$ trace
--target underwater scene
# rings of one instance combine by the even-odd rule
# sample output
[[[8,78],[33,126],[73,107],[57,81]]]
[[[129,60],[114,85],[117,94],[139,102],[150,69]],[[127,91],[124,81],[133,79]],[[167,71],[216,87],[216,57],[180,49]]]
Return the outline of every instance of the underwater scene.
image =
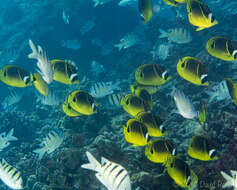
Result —
[[[237,190],[237,6],[237,0],[0,0],[0,7],[0,148],[0,190],[22,189],[27,190],[202,190]]]

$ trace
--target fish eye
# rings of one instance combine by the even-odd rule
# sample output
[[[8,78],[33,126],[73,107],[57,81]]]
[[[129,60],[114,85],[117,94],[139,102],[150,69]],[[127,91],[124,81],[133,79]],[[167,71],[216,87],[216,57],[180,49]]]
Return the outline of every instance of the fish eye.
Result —
[[[174,164],[172,163],[171,162],[170,167],[173,168]]]
[[[232,54],[235,60],[236,58],[237,60],[237,50],[234,50]]]
[[[169,75],[167,71],[166,71],[162,73],[162,78],[165,80],[167,80]]]
[[[77,75],[72,78],[72,82],[74,82],[78,80],[78,76]]]
[[[162,124],[160,127],[161,133],[163,133],[167,130],[166,129]]]
[[[4,77],[6,77],[7,73],[6,75],[6,71],[4,71]]]
[[[129,100],[127,98],[126,102],[127,106],[129,104]]]
[[[187,185],[189,186],[190,185],[192,181],[190,176],[188,176],[187,181]]]
[[[201,77],[201,83],[203,84],[208,81],[208,75],[207,74],[203,74]]]
[[[216,156],[217,152],[215,149],[212,149],[209,153],[210,158],[214,158]]]
[[[128,126],[127,130],[128,134],[130,132],[130,128]]]
[[[143,78],[144,74],[143,76],[143,72],[140,72],[140,77]]]
[[[181,68],[184,68],[185,67],[185,63],[184,62],[181,64]]]
[[[215,20],[215,17],[213,15],[211,18],[211,19],[212,24]]]
[[[76,97],[74,95],[73,102],[76,102]]]
[[[151,146],[150,153],[153,154],[153,152],[154,154],[153,149]]]
[[[211,45],[212,50],[213,49],[215,44],[214,41]]]
[[[191,143],[190,147],[193,147],[193,144]]]

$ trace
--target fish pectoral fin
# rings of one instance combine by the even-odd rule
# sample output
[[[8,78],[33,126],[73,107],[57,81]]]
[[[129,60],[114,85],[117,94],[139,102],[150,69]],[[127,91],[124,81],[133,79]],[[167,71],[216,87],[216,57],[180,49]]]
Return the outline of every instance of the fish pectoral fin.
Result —
[[[105,179],[104,178],[100,173],[96,173],[96,176],[99,181],[105,186],[108,187],[108,186]]]
[[[196,31],[200,31],[206,28],[201,27],[198,27],[196,30]]]

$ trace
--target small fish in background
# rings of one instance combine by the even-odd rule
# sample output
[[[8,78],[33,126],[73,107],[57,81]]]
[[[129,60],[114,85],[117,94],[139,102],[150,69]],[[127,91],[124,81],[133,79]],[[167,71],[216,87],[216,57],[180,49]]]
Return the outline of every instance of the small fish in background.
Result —
[[[53,73],[51,65],[49,60],[48,60],[46,52],[42,49],[42,47],[38,45],[38,49],[37,51],[36,47],[32,41],[33,40],[29,40],[29,45],[32,51],[33,52],[28,55],[29,60],[30,59],[35,59],[39,62],[37,62],[38,72],[47,83],[48,84],[52,83],[53,79]]]
[[[161,29],[159,30],[161,34],[159,37],[160,38],[167,38],[169,42],[173,42],[179,44],[183,44],[191,42],[192,38],[192,37],[189,31],[183,28],[173,28],[175,29],[171,29],[167,31],[165,31]]]
[[[80,31],[81,35],[83,35],[87,33],[92,30],[95,26],[95,22],[92,20],[87,21],[81,28]]]
[[[109,190],[131,190],[131,183],[130,178],[125,168],[118,164],[110,161],[103,157],[102,156],[101,163],[101,164],[97,161],[91,153],[87,151],[86,154],[89,161],[89,162],[90,163],[81,165],[82,168],[90,170],[96,171],[96,176],[99,181]]]
[[[158,14],[160,12],[161,8],[159,4],[155,4],[154,6],[153,4],[153,13]]]
[[[228,186],[228,188],[233,186],[234,188],[234,190],[236,190],[237,188],[237,171],[231,170],[231,176],[226,173],[222,171],[221,170],[221,174],[226,181],[225,184],[222,185],[222,188],[227,188]]]
[[[182,91],[177,89],[178,88],[173,88],[173,90],[171,94],[173,97],[177,108],[180,115],[187,119],[195,119],[193,118],[197,117],[198,112],[195,109],[192,103],[188,97],[186,96],[185,95]]]
[[[45,153],[47,153],[49,154],[55,151],[62,143],[64,139],[64,134],[62,130],[60,129],[56,130],[52,130],[43,140],[41,144],[41,148],[34,150],[33,152],[38,154],[38,159],[41,160]]]
[[[92,61],[91,66],[91,71],[93,75],[95,75],[96,78],[98,78],[98,77],[101,73],[105,72],[105,70],[104,66],[96,61]]]
[[[227,99],[231,99],[231,96],[230,96],[227,84],[225,80],[222,81],[216,85],[211,88],[211,89],[206,91],[205,93],[209,95],[209,100],[208,102],[210,103],[216,101],[214,100],[219,101],[221,101]]]
[[[136,4],[138,0],[120,0],[118,4],[118,6],[126,7],[127,6],[131,6]]]
[[[7,163],[5,159],[2,159],[2,162],[0,162],[0,178],[3,182],[5,184],[10,188],[13,189],[23,189],[23,181],[21,175],[21,174],[17,169],[13,167],[9,164]]]
[[[156,61],[160,59],[161,60],[163,60],[167,59],[168,56],[170,56],[169,51],[170,53],[170,49],[174,46],[173,45],[169,43],[165,43],[161,44],[160,43],[158,40],[154,46],[153,45],[153,50],[149,52],[152,54],[153,60],[157,60]]]
[[[209,102],[213,102],[216,98],[217,101],[226,100],[231,100],[236,106],[237,104],[237,84],[233,82],[234,81],[230,78],[224,78],[226,79],[220,82],[220,83],[213,87],[211,91],[207,91],[206,93],[210,96],[209,98]]]
[[[114,84],[111,80],[111,82],[100,82],[96,83],[92,86],[91,86],[90,90],[90,94],[95,98],[102,98],[108,95],[113,94],[115,90],[121,90],[120,86],[119,88],[120,81],[118,81],[115,83]]]
[[[18,49],[15,47],[11,47],[1,50],[0,51],[0,67],[2,62],[5,66],[6,63],[13,63],[19,58],[20,52],[16,50]]]
[[[2,105],[4,110],[10,110],[14,104],[16,104],[22,99],[23,93],[22,91],[18,91],[14,88],[12,88],[8,87],[9,93],[9,95],[5,97],[2,103],[0,104]]]
[[[61,46],[69,49],[76,50],[80,49],[81,47],[81,45],[79,41],[77,40],[65,40],[61,42]]]
[[[123,50],[121,49],[126,49],[135,45],[138,41],[138,36],[132,33],[130,33],[126,35],[121,39],[120,38],[120,43],[114,45],[114,47],[118,48],[119,51]]]
[[[111,1],[113,0],[92,0],[94,3],[94,7],[97,7],[98,5],[102,5],[110,2]]]
[[[60,104],[60,101],[58,96],[53,92],[51,90],[47,96],[40,95],[39,93],[36,94],[37,98],[37,102],[39,102],[44,105],[51,106],[56,106]]]
[[[13,136],[14,131],[13,127],[8,133],[7,135],[6,132],[1,133],[0,136],[0,151],[2,151],[2,150],[10,145],[10,142],[8,141],[14,141],[18,140],[18,138]]]
[[[115,94],[108,95],[108,101],[111,106],[118,107],[122,107],[120,105],[121,99],[123,95],[119,93]]]
[[[150,21],[153,15],[153,8],[152,1],[150,0],[138,0],[138,7],[140,15],[140,17],[144,24],[145,24]]]
[[[62,13],[62,17],[63,21],[65,24],[69,24],[70,23],[69,18],[71,17],[67,14],[65,10],[63,10]]]

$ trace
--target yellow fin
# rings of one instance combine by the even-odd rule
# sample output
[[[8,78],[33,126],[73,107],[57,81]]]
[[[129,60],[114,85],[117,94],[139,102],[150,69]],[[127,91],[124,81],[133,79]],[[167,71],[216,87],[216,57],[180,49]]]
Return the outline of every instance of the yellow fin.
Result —
[[[200,31],[206,28],[201,27],[198,27],[196,30],[196,31]]]

